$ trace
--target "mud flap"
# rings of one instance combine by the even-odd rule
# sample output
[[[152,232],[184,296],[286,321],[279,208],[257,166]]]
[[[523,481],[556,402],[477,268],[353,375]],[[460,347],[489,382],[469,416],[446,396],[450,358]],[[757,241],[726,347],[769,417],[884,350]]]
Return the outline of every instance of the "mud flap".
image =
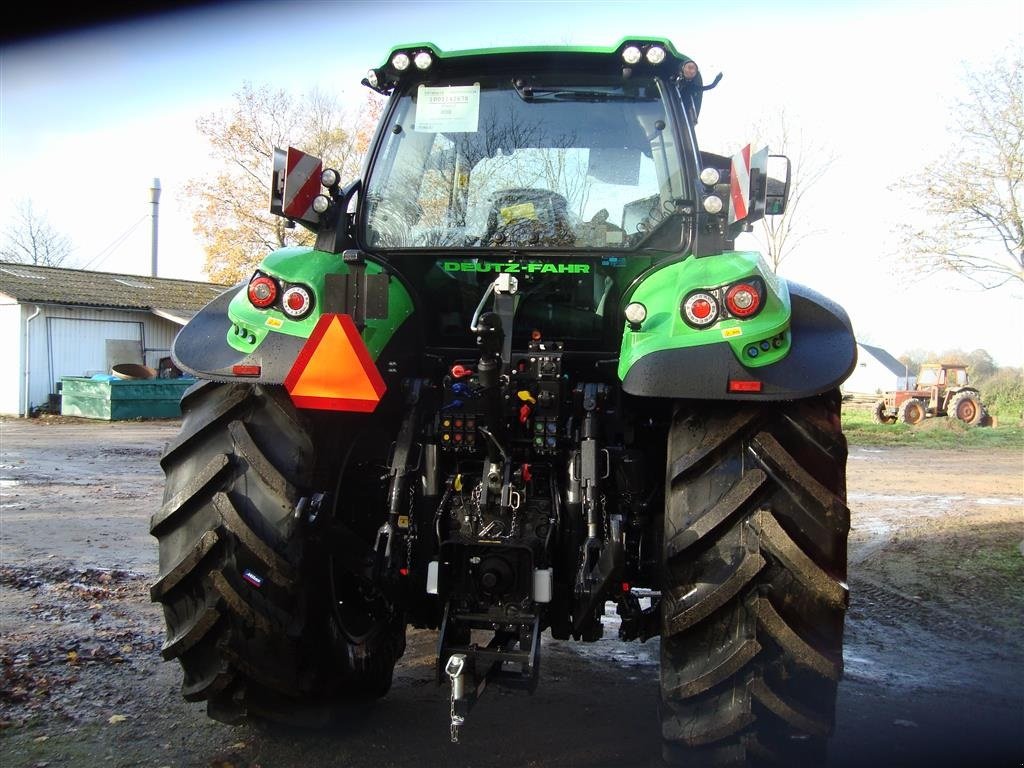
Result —
[[[233,324],[228,315],[228,306],[238,291],[245,286],[241,283],[225,292],[204,307],[178,334],[172,346],[171,355],[175,364],[184,371],[200,378],[223,382],[246,381],[281,385],[307,339],[279,333],[270,333],[253,353],[246,354],[229,346],[226,340]],[[259,367],[258,375],[240,376],[233,372],[235,366]]]

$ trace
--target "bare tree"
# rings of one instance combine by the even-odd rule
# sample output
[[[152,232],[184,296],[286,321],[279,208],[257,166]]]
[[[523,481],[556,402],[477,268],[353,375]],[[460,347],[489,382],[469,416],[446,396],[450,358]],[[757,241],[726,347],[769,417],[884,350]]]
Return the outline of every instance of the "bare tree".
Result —
[[[59,266],[70,256],[72,248],[70,240],[52,226],[44,216],[35,211],[31,199],[22,199],[16,204],[8,227],[4,234],[5,242],[0,251],[0,258],[6,261],[45,266]]]
[[[1024,56],[1018,48],[997,60],[985,71],[970,73],[966,79],[968,99],[958,102],[952,114],[956,132],[955,147],[919,174],[903,180],[899,186],[919,200],[928,218],[928,226],[902,228],[903,251],[912,265],[921,273],[953,272],[986,289],[1024,283],[1024,91]]]
[[[268,213],[274,147],[295,146],[320,157],[326,166],[337,169],[344,180],[356,177],[380,108],[379,98],[371,94],[355,115],[344,112],[336,100],[317,91],[298,98],[283,91],[247,83],[236,93],[233,108],[199,118],[197,128],[211,143],[213,157],[220,162],[220,168],[212,176],[190,180],[186,193],[194,200],[193,221],[195,232],[205,240],[206,271],[211,281],[228,282],[244,279],[270,250],[289,245],[309,245],[315,238],[302,228],[287,228],[285,219]]]
[[[796,126],[784,108],[780,108],[775,114],[762,120],[753,127],[757,147],[768,145],[772,153],[788,155],[792,164],[792,180],[787,208],[784,214],[763,217],[756,236],[773,271],[778,272],[784,262],[797,248],[804,239],[820,231],[806,226],[797,214],[803,202],[834,163],[835,156],[832,150],[805,135],[803,129]]]

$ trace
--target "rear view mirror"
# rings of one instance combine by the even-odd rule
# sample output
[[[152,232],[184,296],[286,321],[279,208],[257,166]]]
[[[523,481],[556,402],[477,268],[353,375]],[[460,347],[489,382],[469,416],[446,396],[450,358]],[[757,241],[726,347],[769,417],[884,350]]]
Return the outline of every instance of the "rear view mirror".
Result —
[[[784,213],[787,206],[791,182],[791,164],[789,158],[784,155],[769,155],[767,169],[767,179],[764,215],[780,215]]]

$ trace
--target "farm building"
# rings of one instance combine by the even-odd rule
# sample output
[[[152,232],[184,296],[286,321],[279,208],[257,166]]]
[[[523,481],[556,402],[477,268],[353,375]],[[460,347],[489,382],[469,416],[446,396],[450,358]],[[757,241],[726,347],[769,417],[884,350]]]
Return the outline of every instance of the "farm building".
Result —
[[[853,372],[842,386],[842,390],[845,395],[873,395],[883,392],[908,388],[908,381],[913,384],[915,377],[909,376],[905,365],[884,349],[874,346],[858,343],[858,362]]]
[[[50,405],[58,394],[62,377],[107,374],[116,363],[138,363],[157,369],[162,358],[168,358],[170,346],[178,330],[195,313],[229,286],[199,282],[0,262],[0,354],[7,364],[0,369],[0,414],[27,415],[37,408]]]

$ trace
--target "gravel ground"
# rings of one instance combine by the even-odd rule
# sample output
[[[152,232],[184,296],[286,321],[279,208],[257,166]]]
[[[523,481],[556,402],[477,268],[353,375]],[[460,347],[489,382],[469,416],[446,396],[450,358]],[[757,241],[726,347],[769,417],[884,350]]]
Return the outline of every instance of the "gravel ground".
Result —
[[[106,423],[60,419],[0,422],[0,760],[5,768],[63,766],[202,766],[216,768],[299,766],[659,766],[657,713],[657,642],[623,644],[615,639],[615,616],[607,617],[605,639],[589,646],[545,639],[540,686],[533,696],[492,689],[467,720],[459,745],[448,743],[447,690],[433,684],[434,633],[413,631],[390,696],[367,710],[339,713],[330,729],[231,727],[207,720],[203,707],[180,699],[180,669],[159,659],[164,626],[158,607],[148,601],[148,586],[156,575],[156,543],[148,534],[148,518],[161,502],[162,476],[156,459],[177,430],[177,422]],[[1024,610],[1024,461],[1019,450],[992,453],[853,447],[849,464],[851,606],[846,623],[846,673],[840,688],[831,766],[886,765],[1024,765],[1024,649],[1021,627]]]

